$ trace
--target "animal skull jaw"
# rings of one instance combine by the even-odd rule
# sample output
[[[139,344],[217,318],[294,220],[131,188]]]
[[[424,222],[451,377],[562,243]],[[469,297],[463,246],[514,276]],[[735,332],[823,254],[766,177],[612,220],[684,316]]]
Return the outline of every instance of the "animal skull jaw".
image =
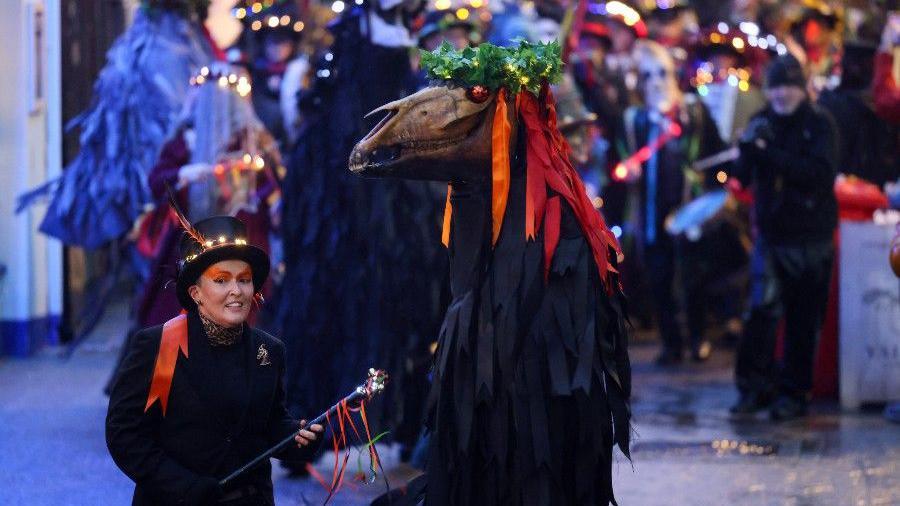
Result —
[[[364,138],[354,147],[349,160],[349,168],[352,173],[365,177],[388,177],[424,180],[449,181],[487,177],[491,154],[491,127],[493,118],[494,100],[476,104],[467,98],[463,89],[437,86],[425,89],[404,99],[387,104],[373,112],[388,111],[387,116]]]

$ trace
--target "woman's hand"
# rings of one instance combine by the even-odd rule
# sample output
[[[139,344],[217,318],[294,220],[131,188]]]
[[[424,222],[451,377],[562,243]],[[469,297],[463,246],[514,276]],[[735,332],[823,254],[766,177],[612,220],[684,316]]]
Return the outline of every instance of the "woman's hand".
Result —
[[[300,423],[301,429],[298,435],[294,438],[297,443],[299,448],[303,448],[306,447],[317,440],[319,435],[321,435],[324,431],[323,425],[314,424],[307,428],[306,427],[307,421],[303,419]]]

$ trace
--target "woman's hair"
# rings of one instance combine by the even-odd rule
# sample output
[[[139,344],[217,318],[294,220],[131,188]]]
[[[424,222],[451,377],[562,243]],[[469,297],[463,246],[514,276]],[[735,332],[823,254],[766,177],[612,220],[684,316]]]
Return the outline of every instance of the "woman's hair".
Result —
[[[637,67],[642,60],[650,59],[655,61],[670,71],[674,71],[675,67],[674,59],[666,48],[657,42],[645,39],[638,39],[635,43],[632,53],[632,57]]]

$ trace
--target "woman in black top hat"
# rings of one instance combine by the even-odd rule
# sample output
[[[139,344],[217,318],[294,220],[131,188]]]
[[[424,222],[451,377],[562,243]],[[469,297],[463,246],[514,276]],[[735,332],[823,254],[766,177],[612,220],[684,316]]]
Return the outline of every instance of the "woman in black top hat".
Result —
[[[194,226],[182,219],[186,231],[180,242],[177,296],[186,312],[161,326],[144,329],[136,335],[112,391],[106,423],[107,446],[115,462],[136,484],[133,505],[210,504],[249,505],[274,505],[271,468],[268,462],[238,478],[224,490],[217,484],[219,480],[299,428],[302,423],[290,418],[283,404],[284,347],[279,340],[246,324],[250,309],[270,270],[269,258],[264,251],[247,243],[245,225],[235,218],[224,216],[205,219]],[[297,445],[279,454],[279,458],[294,461],[306,461],[314,454],[322,427],[315,424],[297,435]]]

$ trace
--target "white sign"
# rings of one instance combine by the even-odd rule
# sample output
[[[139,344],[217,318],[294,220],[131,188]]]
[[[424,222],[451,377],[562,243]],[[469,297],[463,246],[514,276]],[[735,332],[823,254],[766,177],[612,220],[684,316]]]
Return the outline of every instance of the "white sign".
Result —
[[[900,400],[900,283],[891,270],[888,259],[889,247],[895,232],[893,226],[846,221],[841,223],[839,340],[840,344],[840,394],[842,407],[856,410],[861,404]]]

